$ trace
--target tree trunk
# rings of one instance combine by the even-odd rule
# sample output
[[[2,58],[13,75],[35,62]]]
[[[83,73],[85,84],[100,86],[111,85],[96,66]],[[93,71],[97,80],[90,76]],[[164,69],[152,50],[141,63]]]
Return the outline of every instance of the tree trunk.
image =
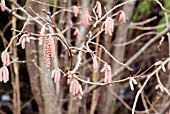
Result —
[[[44,46],[39,46],[37,41],[32,41],[26,45],[26,60],[31,62],[27,62],[28,71],[30,78],[31,87],[33,95],[38,105],[39,113],[42,114],[56,114],[58,111],[57,103],[55,86],[52,80],[50,75],[51,71],[47,71],[45,68],[44,62],[43,47]],[[44,14],[41,10],[46,8],[45,6],[35,3],[32,2],[28,8],[29,11],[29,7],[30,7],[37,13],[41,15]],[[39,25],[35,24],[28,25],[26,29],[26,30],[30,32],[36,33],[41,30],[40,29]],[[44,3],[48,2],[49,1],[43,0],[39,0]],[[29,14],[34,15],[33,13],[28,11],[29,13]],[[34,61],[33,62],[29,60],[33,60],[34,58]],[[39,68],[37,67],[38,65],[39,67]]]

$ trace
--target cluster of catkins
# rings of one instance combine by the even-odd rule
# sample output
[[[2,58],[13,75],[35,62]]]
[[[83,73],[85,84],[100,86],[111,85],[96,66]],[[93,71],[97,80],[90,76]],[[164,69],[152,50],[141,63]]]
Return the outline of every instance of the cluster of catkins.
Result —
[[[71,93],[75,96],[79,97],[81,100],[83,93],[82,86],[80,84],[77,79],[75,79],[73,75],[69,74],[71,75],[68,75],[67,83],[70,87],[70,93]],[[112,79],[112,75],[111,66],[106,63],[102,69],[101,68],[101,72],[104,72],[105,75],[104,82],[109,84],[111,87]],[[54,78],[54,82],[57,83],[61,82],[60,81],[61,75],[61,70],[57,68],[58,69],[54,69],[51,74],[51,77]],[[97,56],[95,55],[93,55],[93,71],[96,72],[98,71],[99,67],[97,60]]]
[[[106,34],[107,34],[111,36],[114,30],[114,19],[113,21],[112,17],[109,17],[107,16],[104,22],[105,35]],[[83,13],[84,15],[82,17],[80,21],[81,25],[86,26],[90,25],[90,22],[92,22],[92,15],[91,17],[87,9],[85,10],[84,8]],[[102,17],[102,6],[100,2],[98,1],[97,0],[95,7],[94,5],[93,12],[95,13],[97,20]],[[117,20],[121,21],[121,20],[125,23],[126,23],[126,19],[124,11],[120,10],[122,11],[119,11],[119,19]],[[72,9],[75,17],[79,16],[78,15],[79,12],[80,14],[79,8],[77,6],[73,6]],[[78,36],[79,32],[78,28],[76,28],[74,34],[76,36]]]
[[[109,83],[110,87],[111,85],[112,79],[112,75],[111,66],[106,63],[105,64],[104,66],[101,70],[102,73],[103,71],[105,75],[104,76],[104,81],[105,83]],[[97,56],[95,54],[93,57],[93,68],[94,72],[97,72],[99,68],[97,60]]]
[[[79,83],[78,80],[72,78],[72,75],[70,75],[69,77],[68,75],[67,84],[71,86],[70,87],[69,90],[70,88],[70,93],[71,93],[75,96],[80,97],[78,98],[82,99],[83,92],[82,87]]]
[[[10,55],[9,54],[6,50],[1,53],[1,58],[3,65],[0,69],[0,82],[4,81],[2,82],[6,83],[8,80],[9,82],[9,72],[7,66],[9,66],[10,62]],[[5,0],[1,0],[1,8],[2,12],[4,12],[6,8]]]
[[[69,74],[71,75],[68,75],[67,83],[70,87],[70,93],[71,93],[75,96],[79,97],[81,100],[83,93],[82,87],[79,83],[78,80],[74,79],[73,76],[74,75]],[[51,78],[54,78],[54,82],[57,83],[59,83],[61,78],[61,70],[57,68],[58,69],[54,69],[51,74]]]
[[[6,83],[8,80],[9,82],[9,72],[7,66],[9,66],[10,62],[10,55],[9,54],[6,50],[2,52],[1,57],[1,58],[3,65],[0,69],[0,82],[4,81],[2,82]]]

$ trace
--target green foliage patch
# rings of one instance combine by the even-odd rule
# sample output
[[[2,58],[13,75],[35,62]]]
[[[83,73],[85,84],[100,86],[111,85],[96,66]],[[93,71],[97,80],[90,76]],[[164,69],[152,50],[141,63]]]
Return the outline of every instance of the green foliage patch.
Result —
[[[148,15],[149,15],[149,14],[151,10],[149,9],[151,9],[152,1],[153,0],[144,0],[140,3],[139,3],[134,13],[132,21],[133,19],[133,21],[140,20],[143,16]]]

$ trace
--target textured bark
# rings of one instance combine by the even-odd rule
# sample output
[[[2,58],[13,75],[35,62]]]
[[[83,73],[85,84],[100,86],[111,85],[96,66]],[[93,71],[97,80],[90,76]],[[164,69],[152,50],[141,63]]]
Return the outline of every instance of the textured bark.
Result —
[[[37,65],[37,61],[36,59],[35,63],[31,62],[28,62],[27,65],[29,75],[31,88],[33,95],[37,103],[39,111],[40,114],[43,114],[44,110],[43,112],[43,100],[41,94],[42,94],[41,92],[41,88],[39,76],[40,76],[39,73],[38,69],[35,66],[36,63]],[[34,41],[31,41],[28,45],[27,43],[26,50],[26,56],[27,60],[33,59],[36,55],[37,57],[36,51],[37,53],[36,45]]]
[[[128,28],[129,24],[133,11],[135,4],[135,2],[131,2],[123,6],[123,11],[125,12],[126,16],[127,23],[125,24],[121,21],[119,22],[118,27],[116,34],[116,37],[114,42],[119,44],[122,43],[126,42],[128,33]],[[113,98],[112,94],[107,90],[106,93],[107,94],[106,99],[107,97],[106,102],[105,106],[104,104],[103,114],[110,114],[114,112],[116,105],[115,107],[116,103],[115,105],[116,101],[116,98]],[[114,47],[114,50],[112,55],[118,60],[122,62],[124,61],[125,47],[121,46],[122,47]],[[113,65],[112,71],[117,70],[120,66],[120,65],[114,62],[113,63],[112,67]],[[120,89],[118,86],[114,85],[113,84],[112,88],[117,94]],[[119,75],[119,77],[114,80],[119,80],[121,78]],[[125,0],[123,1],[128,1],[126,0]]]
[[[13,82],[12,80],[13,86],[13,114],[21,114],[21,108],[20,103],[21,105],[20,98],[20,87],[19,74],[19,70],[18,63],[13,63],[13,72],[14,70],[13,74],[14,72],[13,77]],[[17,54],[17,48],[12,49],[14,48],[11,46],[10,49],[10,51],[13,51],[13,53],[14,58],[12,58],[13,61],[15,57],[16,58],[17,58],[18,55]],[[14,17],[12,17],[12,28],[16,29],[16,18]],[[13,31],[12,34],[12,36],[15,36],[16,34],[17,33]],[[14,40],[13,43],[13,45],[15,45],[17,41],[18,40]],[[15,6],[14,5],[10,6],[13,8],[11,9],[15,9]]]
[[[58,111],[57,105],[56,94],[55,86],[50,76],[50,71],[46,71],[44,63],[43,47],[38,45],[38,42],[34,41],[31,41],[31,43],[28,43],[26,47],[26,56],[28,61],[33,59],[36,57],[35,63],[31,62],[29,62],[27,63],[31,86],[32,92],[36,101],[38,105],[39,113],[42,114],[56,114]],[[30,5],[34,11],[41,15],[42,12],[41,11],[42,9],[46,9],[46,7],[42,5],[40,5],[36,3],[31,3],[31,5]],[[39,25],[35,24],[29,25],[27,27],[26,31],[37,33],[40,29]],[[35,64],[36,64],[42,69],[40,70],[38,69]],[[49,1],[43,0],[39,0],[42,2],[47,2]],[[33,15],[32,12],[27,11],[30,12],[28,13]]]
[[[41,94],[42,94],[41,91],[40,79],[39,78],[40,76],[39,71],[35,66],[35,64],[37,64],[37,58],[34,62],[36,63],[30,62],[27,62],[27,66],[30,80],[31,89],[34,97],[37,103],[39,111],[40,114],[43,114],[44,110],[43,112],[43,100]],[[36,45],[37,45],[35,41],[32,41],[26,45],[26,58],[27,60],[31,60],[37,56],[37,49]],[[28,26],[27,26],[26,30],[29,31],[34,32],[35,30],[34,25],[30,25]]]

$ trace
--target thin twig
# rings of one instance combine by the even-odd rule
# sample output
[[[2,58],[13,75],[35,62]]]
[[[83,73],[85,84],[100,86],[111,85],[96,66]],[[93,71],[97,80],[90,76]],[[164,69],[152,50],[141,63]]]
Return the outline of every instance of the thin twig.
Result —
[[[138,36],[132,40],[121,44],[113,44],[113,46],[125,46],[135,42],[141,38],[147,35],[158,34],[155,32],[146,32],[148,33],[144,33]]]

